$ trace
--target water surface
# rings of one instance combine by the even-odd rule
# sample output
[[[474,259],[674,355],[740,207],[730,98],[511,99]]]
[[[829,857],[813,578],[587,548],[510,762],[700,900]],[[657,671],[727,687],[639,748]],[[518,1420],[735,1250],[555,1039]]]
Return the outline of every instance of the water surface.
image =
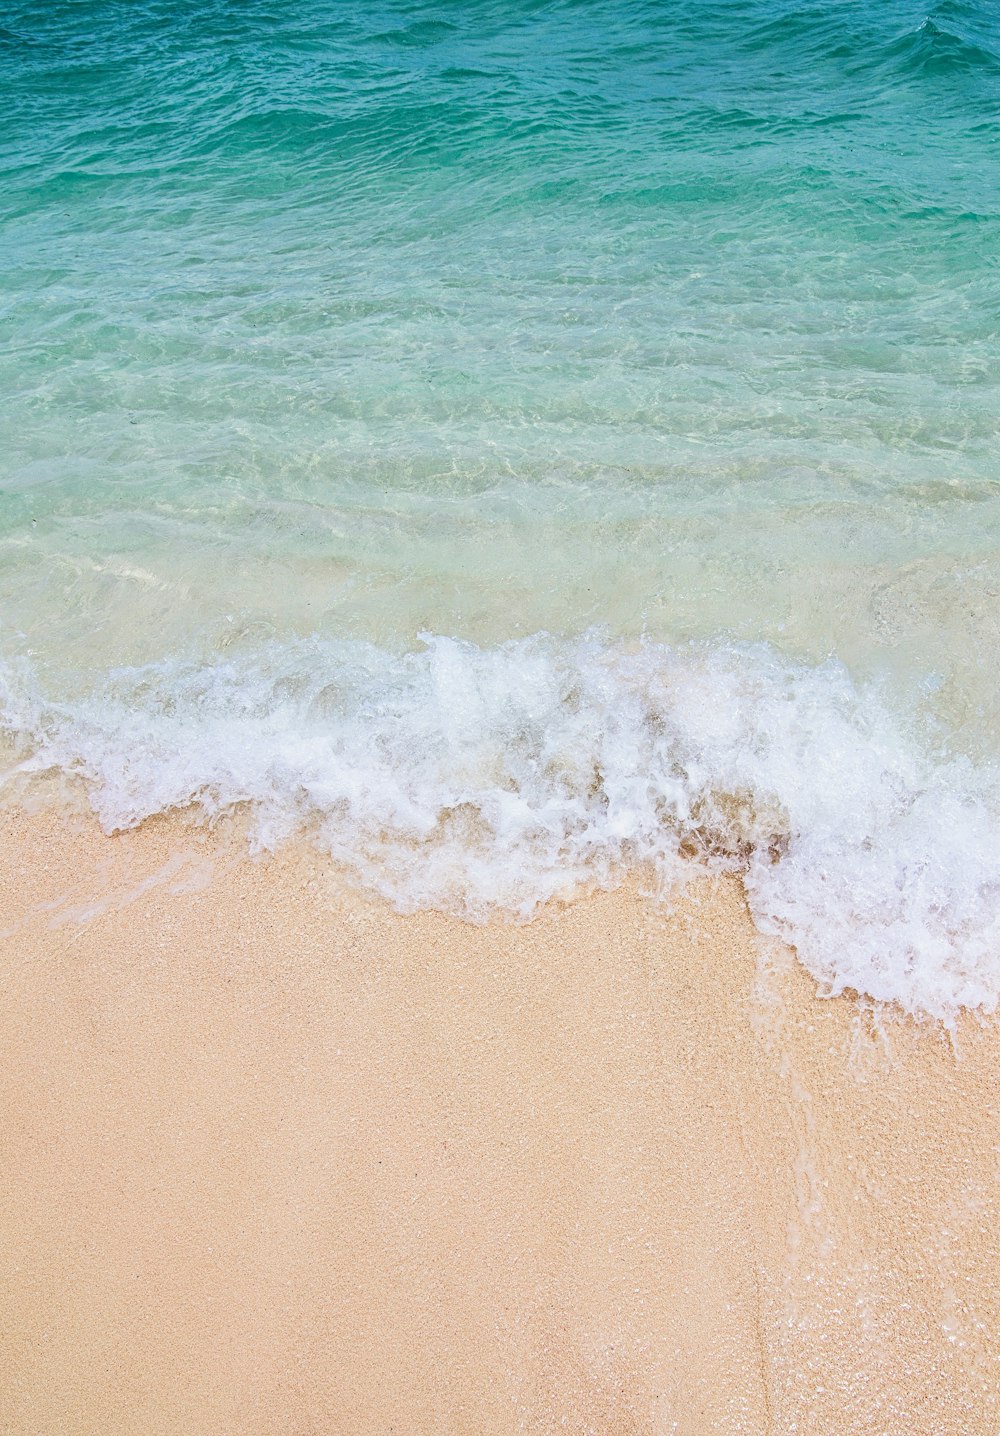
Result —
[[[80,775],[109,829],[193,801],[210,813],[250,801],[270,837],[306,828],[342,861],[403,904],[526,912],[560,885],[651,864],[666,885],[692,850],[745,872],[758,923],[791,939],[822,979],[929,1007],[994,999],[1000,986],[997,849],[1000,272],[1000,20],[986,1],[731,0],[723,4],[590,0],[295,5],[13,0],[0,30],[0,393],[0,647],[5,726],[22,765]]]

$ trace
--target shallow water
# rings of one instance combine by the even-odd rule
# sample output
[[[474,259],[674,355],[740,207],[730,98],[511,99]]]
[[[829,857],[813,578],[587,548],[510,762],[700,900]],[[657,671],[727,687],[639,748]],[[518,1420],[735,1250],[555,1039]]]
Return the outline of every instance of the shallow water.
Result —
[[[6,117],[0,136],[0,698],[22,764],[82,774],[108,828],[173,805],[257,803],[264,836],[303,826],[399,903],[526,911],[561,884],[651,862],[666,885],[692,850],[745,871],[759,924],[792,939],[819,978],[935,1010],[997,998],[998,701],[1000,270],[1000,21],[986,3],[519,3],[332,5],[9,3],[0,42]],[[668,773],[685,797],[663,806]]]

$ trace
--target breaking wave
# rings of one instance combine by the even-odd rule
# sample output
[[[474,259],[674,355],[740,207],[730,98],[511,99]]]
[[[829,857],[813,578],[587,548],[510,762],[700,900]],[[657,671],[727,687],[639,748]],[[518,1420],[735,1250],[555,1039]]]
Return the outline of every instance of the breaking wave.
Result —
[[[84,698],[62,703],[46,696],[23,659],[0,667],[0,717],[18,752],[7,779],[55,771],[81,779],[103,827],[111,833],[168,810],[193,809],[207,819],[248,806],[257,843],[268,848],[302,835],[402,910],[435,907],[478,922],[500,913],[527,919],[548,899],[585,886],[611,886],[638,869],[667,894],[698,870],[740,874],[759,931],[788,941],[826,993],[850,990],[946,1018],[961,1006],[992,1010],[1000,990],[1000,790],[995,769],[946,754],[872,689],[860,689],[838,663],[800,667],[763,646],[622,644],[591,635],[570,642],[540,635],[491,648],[427,635],[419,651],[396,655],[367,643],[314,639],[272,644],[233,661],[172,661],[109,672]]]

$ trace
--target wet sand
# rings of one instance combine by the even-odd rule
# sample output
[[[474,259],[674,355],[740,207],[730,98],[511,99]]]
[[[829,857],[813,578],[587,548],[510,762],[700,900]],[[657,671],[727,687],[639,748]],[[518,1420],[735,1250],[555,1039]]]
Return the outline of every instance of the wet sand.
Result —
[[[351,893],[306,849],[254,863],[234,835],[208,837],[173,820],[107,839],[88,820],[7,814],[0,849],[0,1185],[0,1430],[26,1436],[180,1433],[202,1436],[365,1436],[369,1433],[830,1433],[995,1433],[1000,1427],[1000,1131],[997,1027],[963,1020],[954,1036],[841,999],[823,1000],[789,953],[761,951],[736,882],[700,883],[667,915],[632,891],[596,895],[547,912],[529,926],[470,927],[432,913],[406,917]]]

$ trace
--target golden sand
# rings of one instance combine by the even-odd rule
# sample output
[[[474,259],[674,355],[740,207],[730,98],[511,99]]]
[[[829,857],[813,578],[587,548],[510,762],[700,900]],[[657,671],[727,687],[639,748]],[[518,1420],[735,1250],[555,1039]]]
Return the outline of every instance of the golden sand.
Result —
[[[3,1001],[0,1005],[0,1429],[24,1435],[333,1436],[540,1433],[896,1433],[917,1436],[1000,1431],[1000,1175],[996,1028],[963,1022],[954,1038],[898,1017],[875,1020],[850,999],[823,1000],[788,953],[762,956],[737,883],[699,883],[669,916],[633,893],[597,894],[521,926],[471,927],[431,913],[407,918],[346,891],[317,857],[297,849],[255,864],[234,840],[163,821],[111,840],[86,823],[48,814],[5,818],[0,866]]]

